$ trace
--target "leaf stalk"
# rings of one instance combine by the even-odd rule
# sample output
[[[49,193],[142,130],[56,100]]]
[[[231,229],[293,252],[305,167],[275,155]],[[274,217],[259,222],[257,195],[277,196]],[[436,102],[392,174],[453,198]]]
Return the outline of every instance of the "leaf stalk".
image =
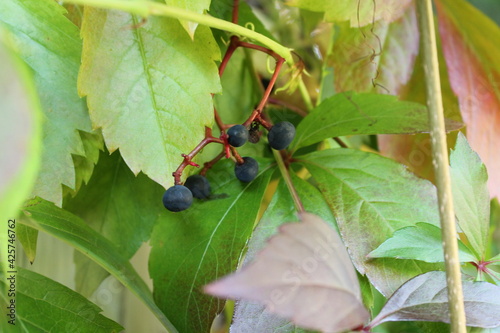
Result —
[[[283,157],[279,151],[273,149],[273,154],[276,161],[281,174],[283,178],[292,197],[296,210],[300,213],[305,211],[304,207],[296,190],[294,186],[288,169],[284,162]]]

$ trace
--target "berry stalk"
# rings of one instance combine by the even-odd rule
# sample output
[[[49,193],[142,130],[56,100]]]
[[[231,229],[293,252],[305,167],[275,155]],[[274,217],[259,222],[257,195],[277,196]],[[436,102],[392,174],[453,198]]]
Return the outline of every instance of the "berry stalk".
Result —
[[[174,185],[181,185],[181,178],[183,170],[189,165],[199,167],[196,163],[192,162],[192,159],[206,146],[210,143],[215,142],[222,144],[226,144],[225,140],[218,138],[212,136],[212,130],[206,126],[205,131],[205,138],[188,154],[182,154],[184,159],[177,169],[172,174],[174,178]],[[221,135],[224,136],[225,134]]]
[[[221,133],[219,138],[213,137],[211,129],[206,128],[205,133],[205,138],[187,155],[183,154],[184,160],[179,166],[173,174],[175,186],[181,184],[182,173],[188,165],[200,167],[191,160],[207,145],[214,142],[224,145],[224,151],[213,160],[205,164],[202,170],[203,174],[225,155],[226,159],[232,156],[235,158],[237,165],[242,165],[244,161],[235,148],[244,144],[248,139],[248,132],[244,133],[243,129],[247,131],[252,123],[257,123],[270,131],[272,126],[269,122],[264,119],[262,115],[262,111],[268,102],[269,97],[275,84],[285,59],[274,51],[261,46],[242,41],[236,36],[231,36],[229,45],[219,66],[219,75],[222,76],[228,63],[234,52],[238,47],[242,47],[259,51],[268,54],[276,59],[276,65],[269,83],[263,94],[263,96],[257,107],[252,112],[246,121],[241,125],[232,126],[231,128],[223,122],[216,108],[214,106],[214,119]],[[233,13],[233,20],[235,20],[234,11]],[[237,0],[234,5],[237,7]],[[228,134],[225,131],[229,128]],[[232,131],[232,136],[228,135]]]
[[[299,213],[305,211],[303,204],[294,186],[288,169],[280,152],[281,151],[273,150],[273,154],[277,163],[279,169],[283,178],[292,197],[296,209]]]

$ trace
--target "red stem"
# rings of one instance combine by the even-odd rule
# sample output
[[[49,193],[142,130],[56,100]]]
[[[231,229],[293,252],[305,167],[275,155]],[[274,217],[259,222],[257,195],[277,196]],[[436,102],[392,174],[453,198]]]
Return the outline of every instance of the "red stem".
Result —
[[[240,41],[238,42],[239,46],[243,47],[260,51],[269,55],[276,59],[277,61],[282,60],[284,63],[284,58],[283,58],[273,51],[269,49],[259,45],[253,44],[246,42]]]
[[[242,124],[247,127],[259,116],[267,102],[268,99],[276,82],[278,75],[285,60],[281,56],[276,62],[275,69],[268,85],[259,104],[256,109],[254,109],[252,113],[248,119]]]
[[[231,36],[229,45],[223,58],[220,65],[219,66],[219,76],[222,76],[227,65],[235,50],[240,46],[240,42],[237,36]]]
[[[226,155],[225,153],[225,149],[220,153],[215,157],[215,158],[210,161],[204,163],[204,167],[203,168],[200,172],[200,175],[205,176],[207,171],[211,168],[221,159]]]
[[[215,142],[219,143],[224,144],[224,140],[212,136],[212,131],[209,127],[205,127],[205,138],[188,154],[182,154],[184,159],[177,169],[172,174],[174,178],[174,185],[181,185],[181,176],[184,169],[189,165],[199,167],[196,163],[192,162],[193,157],[197,155],[204,147],[210,143]]]
[[[216,123],[218,127],[222,134],[224,131],[226,127],[214,105],[214,118]]]
[[[238,24],[238,20],[239,4],[239,0],[234,0],[233,4],[232,19],[232,23],[237,24]]]
[[[231,152],[234,158],[236,159],[236,163],[239,164],[243,164],[244,162],[243,158],[240,155],[237,151],[235,147],[230,146]]]

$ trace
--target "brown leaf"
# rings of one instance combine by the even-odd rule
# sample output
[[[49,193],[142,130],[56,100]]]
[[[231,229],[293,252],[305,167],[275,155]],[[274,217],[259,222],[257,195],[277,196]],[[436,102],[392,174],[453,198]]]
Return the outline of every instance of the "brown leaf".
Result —
[[[277,235],[272,237],[265,248],[257,255],[255,260],[241,270],[206,286],[204,292],[221,297],[254,300],[265,304],[267,309],[291,320],[296,324],[305,328],[329,332],[339,332],[361,326],[370,318],[362,303],[359,285],[356,274],[345,248],[338,234],[320,218],[310,213],[301,213],[301,222],[282,225]]]

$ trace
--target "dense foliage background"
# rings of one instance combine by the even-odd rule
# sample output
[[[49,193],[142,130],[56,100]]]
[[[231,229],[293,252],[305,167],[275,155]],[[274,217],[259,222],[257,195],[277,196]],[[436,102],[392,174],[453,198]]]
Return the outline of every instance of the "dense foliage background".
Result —
[[[224,332],[231,323],[233,332],[302,332],[306,329],[322,329],[323,319],[305,321],[294,315],[277,315],[250,298],[270,298],[259,283],[279,283],[281,272],[259,270],[235,290],[222,283],[222,293],[235,294],[251,286],[255,289],[236,304],[206,294],[202,287],[229,274],[257,257],[269,237],[288,230],[302,240],[291,243],[286,269],[301,267],[300,257],[331,232],[337,237],[328,244],[343,254],[332,254],[312,272],[300,276],[293,312],[307,318],[309,306],[328,309],[328,301],[304,289],[316,278],[323,279],[326,290],[347,290],[349,298],[335,295],[337,304],[357,302],[356,309],[344,317],[352,326],[334,326],[332,331],[371,329],[375,332],[446,332],[447,312],[441,234],[432,163],[419,32],[414,1],[311,1],[305,0],[240,2],[238,28],[231,24],[233,0],[169,0],[163,2],[95,0],[5,0],[0,3],[0,200],[2,271],[2,331],[9,332],[164,332]],[[500,62],[500,4],[496,1],[435,0],[443,99],[450,152],[450,161],[467,320],[473,332],[500,332],[500,172]],[[259,102],[275,67],[273,59],[257,48],[267,48],[287,60],[264,112],[269,122],[291,121],[297,129],[295,139],[281,155],[268,147],[265,129],[259,142],[238,148],[240,156],[252,156],[260,163],[257,179],[243,184],[233,176],[234,159],[223,159],[207,172],[213,195],[209,200],[197,200],[189,210],[177,214],[166,211],[161,202],[163,192],[174,183],[172,172],[204,137],[206,126],[221,134],[214,121],[214,106],[225,124],[244,123]],[[218,70],[233,35],[258,47],[238,47],[221,77]],[[297,222],[296,206],[297,196],[306,210],[321,219],[302,218],[312,232],[297,231],[286,222]],[[206,146],[194,161],[201,165],[220,153],[219,144]],[[11,299],[16,302],[16,326],[8,323]],[[15,270],[15,297],[10,296],[11,282],[6,278]],[[183,179],[198,169],[187,167]]]

